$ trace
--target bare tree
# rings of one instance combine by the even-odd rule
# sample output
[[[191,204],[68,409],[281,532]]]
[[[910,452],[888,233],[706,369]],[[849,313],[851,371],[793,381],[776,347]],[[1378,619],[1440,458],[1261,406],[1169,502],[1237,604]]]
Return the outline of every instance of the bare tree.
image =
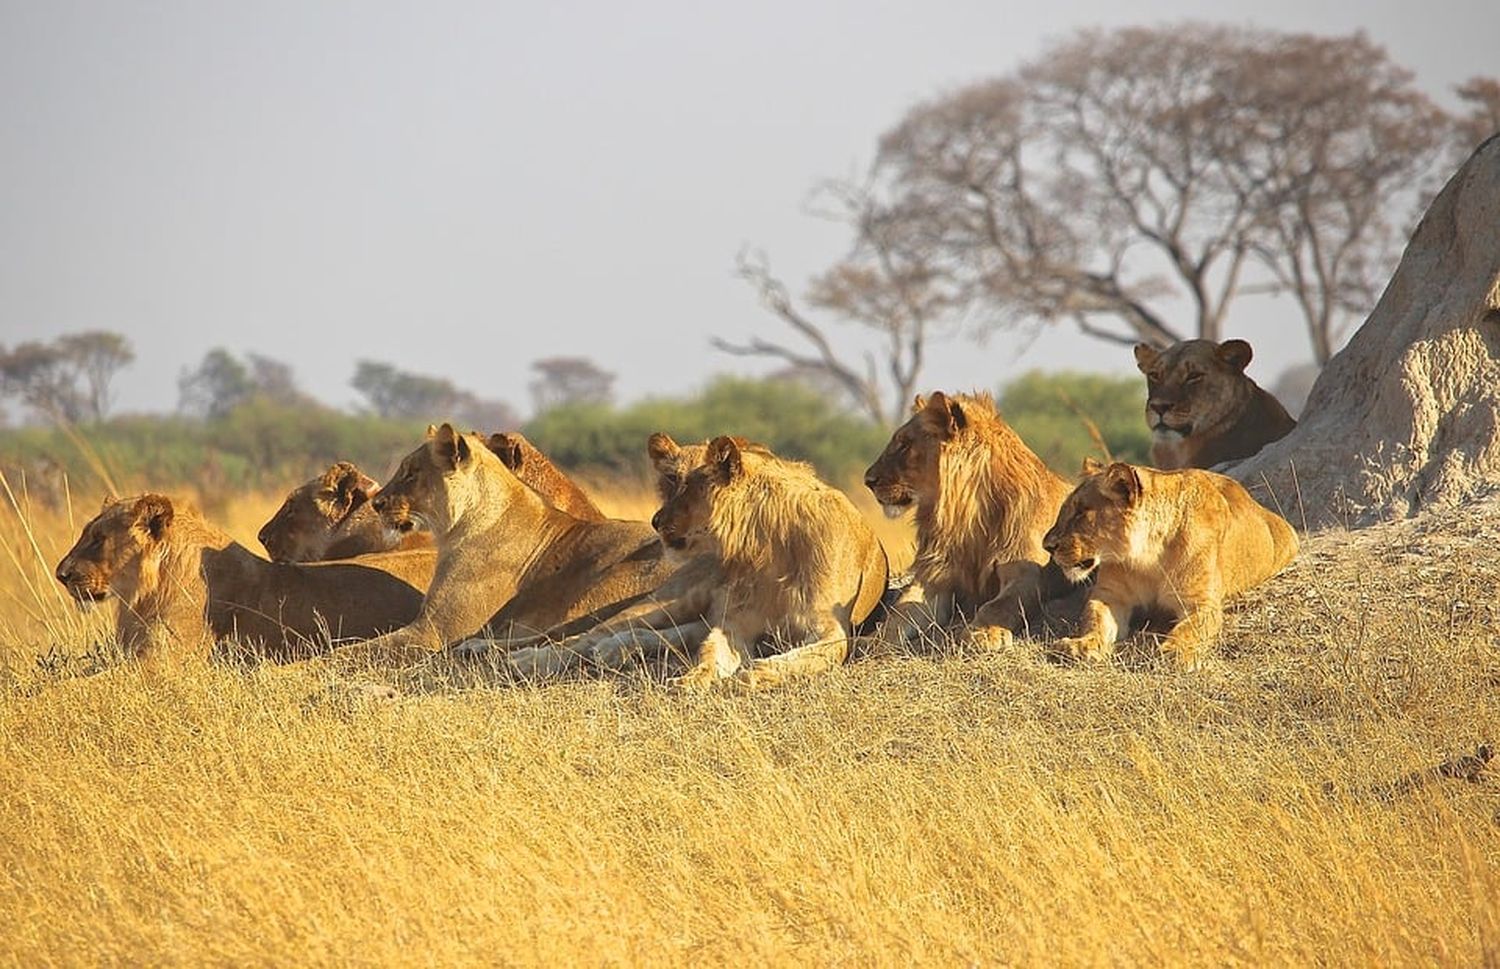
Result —
[[[715,337],[713,346],[728,353],[776,358],[787,363],[786,371],[838,386],[871,420],[888,425],[901,422],[917,388],[930,340],[955,327],[963,312],[965,296],[952,285],[952,277],[935,263],[935,251],[923,234],[920,222],[898,207],[881,203],[871,188],[846,182],[825,182],[818,197],[830,205],[821,212],[852,227],[856,244],[845,258],[811,281],[805,295],[806,305],[840,323],[855,323],[875,332],[877,349],[865,352],[858,362],[846,359],[845,351],[835,346],[828,327],[795,302],[786,284],[773,274],[764,253],[741,252],[737,262],[737,274],[755,289],[764,305],[801,337],[802,348],[756,336],[740,344]]]
[[[56,345],[84,385],[82,392],[87,416],[94,421],[101,421],[107,416],[113,401],[111,385],[118,372],[136,358],[128,339],[121,334],[108,331],[87,331],[63,336],[56,341]]]
[[[1464,112],[1455,121],[1456,148],[1459,162],[1463,161],[1484,141],[1500,132],[1500,79],[1482,77],[1474,77],[1457,86],[1455,90],[1464,106]]]
[[[1444,116],[1380,48],[1361,35],[1324,37],[1189,24],[1170,27],[1080,31],[1011,76],[983,82],[917,107],[881,139],[873,172],[941,253],[944,271],[998,322],[1072,320],[1085,334],[1120,343],[1164,343],[1193,336],[1221,340],[1233,300],[1248,290],[1291,293],[1304,316],[1317,359],[1324,361],[1350,315],[1367,311],[1396,256],[1396,219],[1418,201],[1436,160]]]
[[[555,407],[572,404],[608,404],[612,398],[615,375],[603,369],[587,358],[572,356],[561,356],[535,360],[530,367],[538,375],[529,385],[536,412],[541,412]]]
[[[49,343],[34,341],[19,344],[8,352],[0,352],[0,395],[15,397],[37,415],[45,418],[73,422],[102,420],[107,414],[110,403],[110,384],[120,368],[135,358],[128,340],[120,334],[102,331],[64,335]]]

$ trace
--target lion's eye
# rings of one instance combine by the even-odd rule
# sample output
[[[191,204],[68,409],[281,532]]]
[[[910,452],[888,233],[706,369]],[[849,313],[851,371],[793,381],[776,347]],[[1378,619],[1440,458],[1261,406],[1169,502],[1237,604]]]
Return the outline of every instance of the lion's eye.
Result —
[[[1195,373],[1187,376],[1184,381],[1184,384],[1191,385],[1198,383],[1202,378],[1202,374]]]

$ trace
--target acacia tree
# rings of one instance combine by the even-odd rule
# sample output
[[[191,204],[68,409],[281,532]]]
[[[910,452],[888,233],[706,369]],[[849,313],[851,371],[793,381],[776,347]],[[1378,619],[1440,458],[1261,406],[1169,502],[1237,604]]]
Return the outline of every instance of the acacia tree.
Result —
[[[530,367],[538,375],[529,385],[536,412],[541,412],[555,407],[572,404],[608,404],[612,398],[615,374],[605,371],[588,358],[572,356],[560,356],[535,360]]]
[[[0,352],[0,393],[17,398],[35,413],[47,418],[74,422],[104,420],[112,402],[111,384],[118,371],[135,358],[128,340],[120,334],[106,331],[89,331],[62,336],[49,343],[34,341],[19,344],[8,352]]]
[[[1410,216],[1427,202],[1447,146],[1493,124],[1500,86],[1475,78],[1459,89],[1472,114],[1461,127],[1415,87],[1412,76],[1360,33],[1336,38],[1185,23],[1168,27],[1078,31],[1019,69],[915,106],[883,136],[851,225],[855,240],[851,256],[814,282],[806,302],[816,306],[821,284],[860,267],[860,298],[831,301],[840,316],[892,335],[887,367],[899,385],[934,322],[968,314],[987,326],[1070,322],[1087,335],[1112,342],[1164,344],[1192,337],[1223,339],[1234,301],[1251,292],[1288,295],[1305,323],[1315,361],[1325,363],[1350,323],[1367,312],[1392,268]],[[774,313],[806,339],[808,353],[763,338],[721,348],[776,357],[831,373],[871,412],[873,366],[860,372],[765,266],[741,260],[740,270]]]
[[[847,256],[811,281],[805,295],[806,306],[839,322],[857,324],[875,333],[875,349],[867,351],[860,362],[849,361],[830,335],[829,328],[796,302],[786,284],[774,274],[764,253],[740,252],[737,274],[755,289],[764,305],[800,336],[801,348],[757,336],[738,343],[715,337],[712,345],[725,352],[774,358],[787,363],[787,372],[817,378],[838,387],[874,422],[889,425],[901,422],[917,387],[929,341],[956,326],[963,313],[965,298],[953,285],[953,277],[937,264],[938,252],[916,229],[920,223],[911,214],[880,200],[872,186],[830,181],[821,187],[820,198],[829,204],[821,213],[851,226],[856,241]]]

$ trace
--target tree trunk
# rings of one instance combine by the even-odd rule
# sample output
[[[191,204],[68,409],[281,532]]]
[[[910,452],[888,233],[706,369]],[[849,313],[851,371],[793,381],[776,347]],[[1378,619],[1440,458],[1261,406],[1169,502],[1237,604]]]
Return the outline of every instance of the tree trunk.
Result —
[[[1291,434],[1228,471],[1299,527],[1354,526],[1412,515],[1429,506],[1460,502],[1500,484],[1500,135],[1480,146],[1434,200],[1409,242],[1398,267],[1373,312],[1344,349],[1331,359],[1311,391],[1301,423]]]

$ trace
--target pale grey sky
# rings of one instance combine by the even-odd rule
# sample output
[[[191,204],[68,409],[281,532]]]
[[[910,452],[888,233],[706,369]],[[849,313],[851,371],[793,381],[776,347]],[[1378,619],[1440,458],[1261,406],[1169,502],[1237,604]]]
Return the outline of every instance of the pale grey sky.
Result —
[[[1452,83],[1499,69],[1500,2],[1228,2],[1061,0],[1044,3],[765,0],[751,4],[663,0],[659,2],[445,3],[0,0],[0,343],[98,327],[127,333],[140,358],[120,379],[121,409],[172,408],[178,373],[216,345],[293,360],[304,387],[335,403],[355,399],[347,384],[357,356],[390,361],[529,408],[528,363],[541,356],[583,353],[618,373],[621,397],[690,389],[714,372],[756,368],[708,348],[709,335],[739,336],[776,326],[730,269],[742,244],[765,247],[782,276],[798,284],[842,253],[846,235],[806,215],[802,206],[815,179],[862,170],[878,136],[915,101],[1014,66],[1072,27],[1205,19],[1332,33],[1363,28],[1445,101]],[[935,353],[924,385],[986,388],[1033,366],[1131,371],[1130,353],[1059,330],[1027,344],[1001,332],[981,347],[959,342]],[[1259,349],[1251,372],[1266,381],[1307,351],[1289,310],[1264,301],[1228,324]]]

